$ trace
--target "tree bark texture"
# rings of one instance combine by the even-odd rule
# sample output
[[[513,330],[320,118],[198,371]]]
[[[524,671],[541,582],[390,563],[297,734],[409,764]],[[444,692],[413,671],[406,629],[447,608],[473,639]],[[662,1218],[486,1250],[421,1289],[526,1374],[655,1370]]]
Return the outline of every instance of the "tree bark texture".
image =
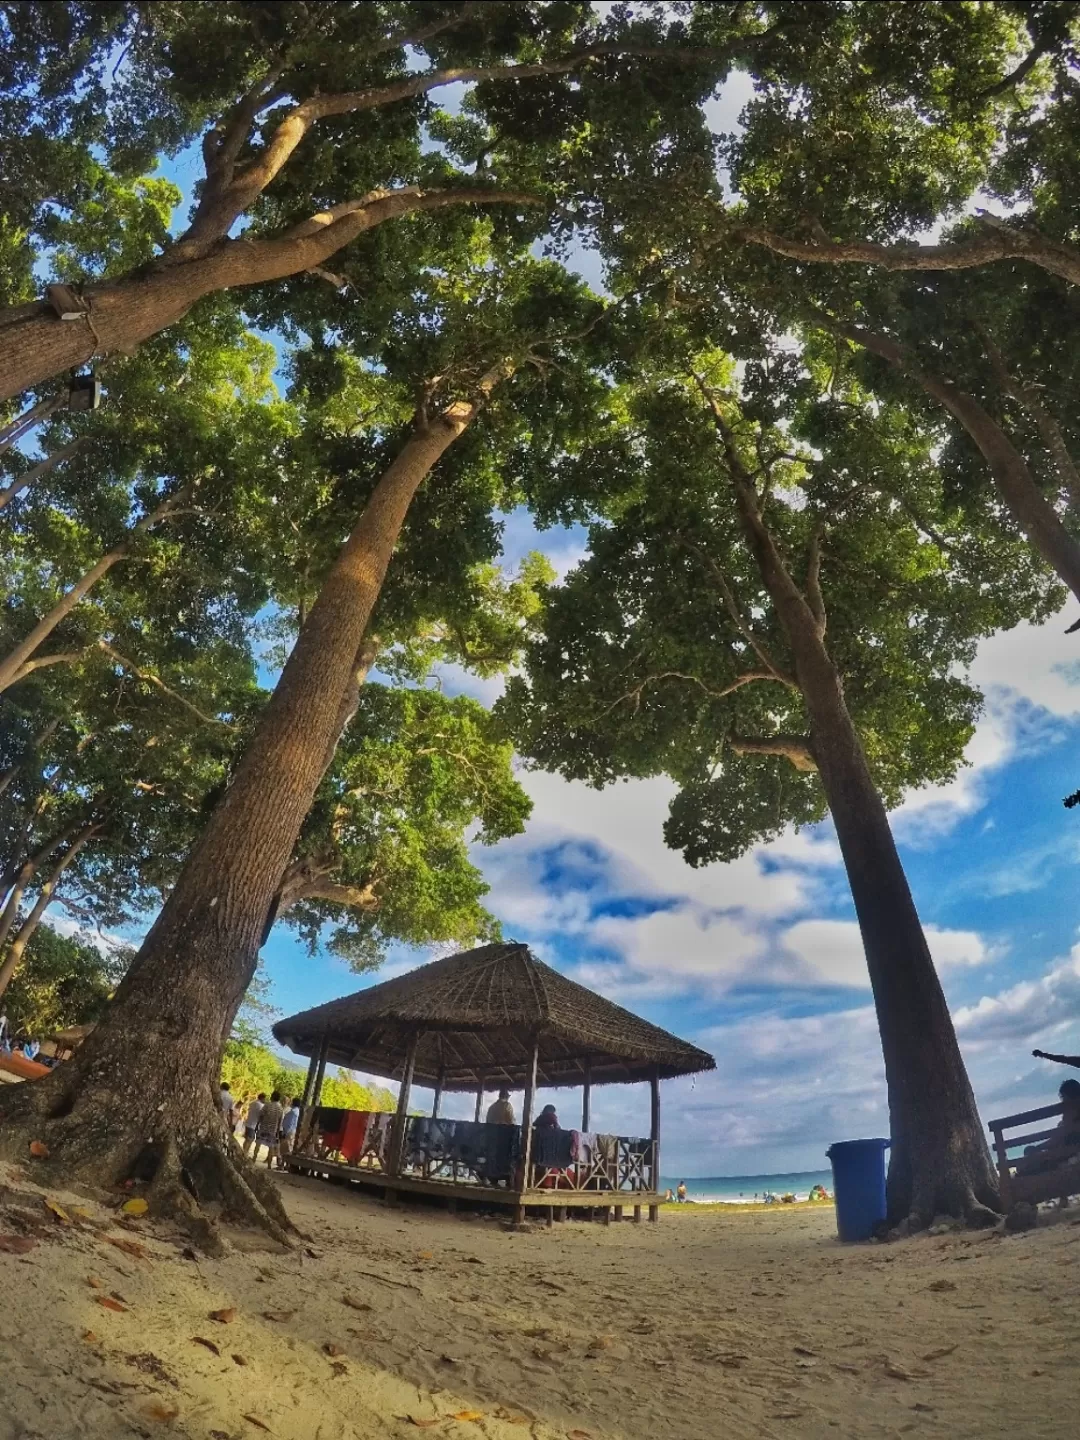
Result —
[[[231,1152],[215,1099],[222,1045],[253,974],[268,914],[324,769],[361,643],[411,500],[430,470],[476,415],[479,403],[456,403],[416,429],[381,479],[322,587],[240,765],[101,1022],[73,1059],[35,1084],[8,1088],[16,1093],[0,1095],[0,1143],[9,1151],[44,1130],[56,1166],[67,1176],[107,1179],[126,1175],[147,1151],[158,1164],[151,1201],[165,1210],[185,1207],[183,1173],[200,1199],[221,1198],[283,1239],[288,1222],[276,1194]]]
[[[863,941],[879,1026],[886,1073],[892,1142],[887,1186],[888,1216],[893,1225],[905,1220],[922,1228],[938,1214],[964,1215],[972,1222],[989,1221],[999,1201],[995,1171],[944,996],[881,800],[844,698],[842,682],[824,643],[824,613],[816,613],[794,582],[761,515],[753,482],[742,468],[729,430],[725,442],[742,528],[787,637],[810,722],[810,745],[838,835]]]
[[[263,239],[242,237],[220,241],[206,253],[181,263],[164,263],[83,293],[90,307],[85,318],[64,322],[44,303],[34,312],[6,323],[4,312],[0,312],[0,399],[10,398],[67,369],[82,365],[98,355],[133,352],[143,341],[181,319],[201,297],[218,291],[272,281],[315,268],[366,230],[403,215],[463,204],[536,204],[535,198],[487,189],[424,190],[412,186],[394,191],[378,191],[316,216],[280,236]]]
[[[1025,460],[995,420],[976,399],[941,377],[923,371],[902,346],[886,337],[856,326],[830,322],[829,327],[908,373],[960,423],[985,458],[1002,501],[1035,550],[1075,596],[1080,600],[1080,543],[1070,534],[1037,484]]]

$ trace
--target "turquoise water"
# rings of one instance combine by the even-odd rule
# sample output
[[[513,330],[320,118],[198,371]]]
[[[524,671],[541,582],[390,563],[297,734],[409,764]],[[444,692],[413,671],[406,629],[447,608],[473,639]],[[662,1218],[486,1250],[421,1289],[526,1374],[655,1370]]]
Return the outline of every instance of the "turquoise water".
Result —
[[[709,1177],[694,1177],[687,1175],[663,1176],[661,1182],[661,1191],[670,1188],[675,1191],[681,1179],[685,1181],[689,1199],[701,1203],[745,1203],[763,1199],[765,1193],[770,1192],[778,1196],[793,1192],[799,1200],[805,1200],[812,1186],[819,1184],[832,1194],[832,1172],[827,1169],[819,1171],[783,1173],[779,1174]]]

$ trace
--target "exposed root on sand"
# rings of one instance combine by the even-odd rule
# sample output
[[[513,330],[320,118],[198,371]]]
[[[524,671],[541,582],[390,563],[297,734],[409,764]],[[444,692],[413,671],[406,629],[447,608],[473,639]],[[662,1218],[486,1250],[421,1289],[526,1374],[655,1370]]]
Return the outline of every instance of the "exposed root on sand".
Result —
[[[198,1248],[212,1255],[225,1249],[217,1218],[261,1230],[281,1246],[290,1247],[295,1232],[272,1179],[244,1156],[208,1097],[205,1106],[176,1107],[170,1116],[161,1105],[149,1116],[123,1116],[116,1097],[84,1092],[72,1094],[62,1068],[45,1078],[0,1089],[0,1156],[15,1162],[32,1161],[36,1172],[53,1183],[114,1191],[132,1181],[144,1183],[150,1213],[176,1222]]]

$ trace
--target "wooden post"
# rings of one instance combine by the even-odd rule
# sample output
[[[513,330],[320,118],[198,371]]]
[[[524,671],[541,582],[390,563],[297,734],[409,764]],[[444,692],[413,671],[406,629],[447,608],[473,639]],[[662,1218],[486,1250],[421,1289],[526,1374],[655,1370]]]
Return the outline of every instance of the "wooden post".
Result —
[[[652,1191],[658,1191],[660,1180],[660,1105],[658,1068],[654,1067],[650,1078],[651,1100],[651,1174],[650,1178]]]
[[[441,1067],[439,1072],[435,1089],[432,1113],[432,1119],[438,1118],[445,1080],[445,1067]]]
[[[321,1044],[310,1059],[301,1100],[302,1113],[306,1111],[312,1100],[321,1048]]]
[[[482,1074],[480,1074],[476,1098],[474,1119],[478,1124],[482,1118],[484,1090],[486,1077]]]
[[[640,1224],[642,1219],[642,1208],[639,1203],[633,1207],[633,1220],[635,1224]]]
[[[310,1145],[313,1137],[315,1116],[320,1101],[329,1043],[329,1035],[326,1031],[322,1037],[316,1054],[312,1057],[305,1085],[303,1106],[294,1149],[302,1151]]]
[[[523,1190],[529,1188],[531,1180],[532,1126],[538,1059],[539,1036],[534,1036],[530,1064],[527,1072],[523,1103],[522,1118],[521,1177],[519,1188]]]
[[[583,1086],[582,1121],[581,1128],[583,1133],[590,1132],[591,1106],[591,1060],[585,1060],[585,1074]]]
[[[329,1033],[325,1032],[323,1036],[319,1051],[318,1062],[311,1102],[313,1107],[318,1107],[321,1102],[321,1096],[327,1060],[329,1044]]]
[[[415,1064],[416,1053],[420,1036],[418,1031],[410,1037],[407,1050],[391,1139],[389,1175],[396,1176],[400,1174],[403,1158],[405,1132],[408,1116],[408,1107]]]

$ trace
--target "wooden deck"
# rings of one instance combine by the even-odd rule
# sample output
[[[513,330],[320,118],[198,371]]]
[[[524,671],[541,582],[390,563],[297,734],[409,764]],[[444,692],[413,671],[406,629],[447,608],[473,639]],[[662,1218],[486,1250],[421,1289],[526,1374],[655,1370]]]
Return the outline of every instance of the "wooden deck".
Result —
[[[630,1211],[635,1222],[640,1222],[643,1209],[647,1209],[650,1222],[657,1222],[663,1197],[652,1191],[611,1190],[577,1190],[554,1188],[516,1190],[505,1187],[402,1176],[390,1176],[373,1167],[353,1165],[305,1155],[294,1155],[289,1158],[287,1168],[296,1173],[351,1183],[381,1193],[388,1203],[395,1203],[400,1195],[412,1194],[441,1199],[453,1208],[459,1205],[493,1205],[513,1212],[520,1221],[528,1210],[548,1212],[547,1221],[564,1218],[567,1210],[599,1213],[606,1224],[611,1218],[622,1219],[625,1211]]]

